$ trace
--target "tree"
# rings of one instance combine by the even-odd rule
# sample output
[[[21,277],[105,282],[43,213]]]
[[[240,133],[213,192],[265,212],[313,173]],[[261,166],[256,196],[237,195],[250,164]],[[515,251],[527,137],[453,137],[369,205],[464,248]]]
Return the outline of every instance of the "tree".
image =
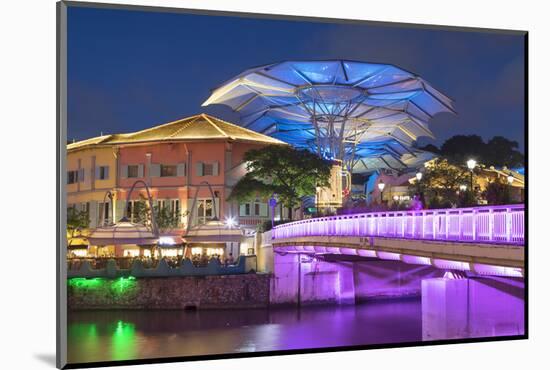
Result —
[[[163,233],[174,229],[179,226],[182,215],[181,211],[175,211],[168,207],[160,207],[158,204],[153,206],[155,213],[155,218],[159,232]],[[141,194],[140,195],[140,199],[134,203],[134,219],[135,223],[139,223],[151,228],[151,215],[150,208],[148,204],[148,199]],[[184,211],[183,215],[187,215],[189,211]]]
[[[486,144],[480,136],[476,135],[455,135],[444,142],[441,147],[441,153],[450,163],[454,164],[463,165],[469,158],[475,158],[480,163],[485,163],[484,159],[486,151]]]
[[[418,147],[419,150],[427,151],[433,153],[438,154],[440,153],[440,149],[436,146],[432,144],[428,144],[421,147]]]
[[[501,136],[496,136],[489,140],[486,146],[486,153],[483,161],[489,165],[498,166],[498,167],[505,166],[510,167],[523,166],[525,156],[518,151],[519,146],[518,142],[510,140]]]
[[[88,212],[83,210],[78,210],[72,207],[67,209],[67,229],[68,245],[70,245],[75,238],[82,237],[82,232],[89,227],[90,221]]]
[[[228,199],[243,202],[252,200],[258,196],[268,196],[274,193],[278,194],[280,202],[286,207],[291,208],[300,203],[302,197],[315,194],[316,186],[329,186],[331,163],[306,150],[298,150],[288,146],[272,145],[259,149],[254,149],[245,153],[244,160],[247,164],[247,174],[239,180],[233,189]]]
[[[512,201],[510,189],[510,185],[507,184],[498,177],[493,181],[489,182],[483,194],[489,205],[501,205],[508,204],[512,203]]]
[[[441,155],[446,158],[453,164],[463,165],[469,159],[474,157],[478,162],[487,166],[493,166],[500,167],[505,166],[512,167],[523,166],[524,160],[524,155],[518,150],[519,146],[518,142],[500,136],[496,136],[490,139],[487,143],[478,135],[456,135],[444,141],[440,151]]]
[[[450,164],[446,159],[436,159],[436,160],[427,167],[421,182],[411,186],[411,193],[423,192],[427,203],[430,208],[446,208],[452,206],[452,204],[458,205],[465,202],[464,195],[460,196],[460,186],[470,184],[470,175],[468,170],[462,167]]]

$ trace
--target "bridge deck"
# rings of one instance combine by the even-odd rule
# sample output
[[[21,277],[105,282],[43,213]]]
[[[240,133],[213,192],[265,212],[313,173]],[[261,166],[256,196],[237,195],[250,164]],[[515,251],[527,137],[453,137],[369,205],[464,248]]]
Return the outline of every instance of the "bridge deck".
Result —
[[[504,275],[522,276],[524,264],[524,205],[514,205],[512,206],[484,207],[457,209],[375,213],[327,217],[300,221],[278,226],[272,231],[273,237],[271,241],[275,251],[320,254],[343,254],[402,261],[408,263],[430,264],[436,267],[448,269],[467,270],[482,274],[493,274],[491,270],[504,268]]]

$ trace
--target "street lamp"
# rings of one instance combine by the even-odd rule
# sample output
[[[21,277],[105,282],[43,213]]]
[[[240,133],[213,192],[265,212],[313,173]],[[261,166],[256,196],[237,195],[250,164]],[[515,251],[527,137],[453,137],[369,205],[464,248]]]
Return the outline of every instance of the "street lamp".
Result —
[[[378,183],[378,188],[380,191],[380,199],[382,205],[383,202],[383,191],[385,187],[385,184],[383,182],[379,182],[381,183]]]
[[[477,164],[476,160],[472,159],[469,159],[466,163],[471,175],[471,189],[472,193],[474,189],[473,178],[473,171]]]
[[[316,215],[318,218],[320,213],[319,210],[319,200],[321,189],[321,187],[320,186],[316,186],[315,204]]]
[[[510,174],[507,178],[508,184],[511,185],[512,185],[514,181],[514,177],[511,175]]]
[[[462,192],[466,191],[467,187],[465,184],[461,184],[459,187],[460,191],[462,191]]]
[[[416,176],[417,181],[421,181],[421,180],[423,176],[424,175],[420,172],[418,172],[417,171]]]

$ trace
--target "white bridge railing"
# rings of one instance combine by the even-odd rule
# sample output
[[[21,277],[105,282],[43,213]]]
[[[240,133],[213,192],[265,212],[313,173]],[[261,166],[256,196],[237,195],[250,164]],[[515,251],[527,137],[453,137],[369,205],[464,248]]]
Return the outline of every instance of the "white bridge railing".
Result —
[[[474,242],[501,243],[523,245],[525,227],[524,204],[516,205],[490,206],[467,208],[441,209],[414,211],[381,212],[333,216],[327,217],[303,220],[277,226],[273,231],[273,239],[278,239],[308,236],[374,236],[413,239]]]

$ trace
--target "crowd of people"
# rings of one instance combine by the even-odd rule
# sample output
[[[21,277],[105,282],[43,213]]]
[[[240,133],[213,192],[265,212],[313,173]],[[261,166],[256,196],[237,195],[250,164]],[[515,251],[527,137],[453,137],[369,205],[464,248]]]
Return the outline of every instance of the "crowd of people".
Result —
[[[191,261],[195,267],[205,267],[212,260],[217,260],[219,264],[226,267],[235,263],[232,253],[229,253],[228,257],[224,258],[218,254],[214,254],[210,256],[203,254],[196,254],[192,255]]]
[[[160,260],[165,260],[170,267],[175,268],[181,266],[183,260],[183,256],[164,256],[159,258],[141,255],[140,256],[117,258],[112,257],[108,258],[79,258],[76,256],[71,256],[68,260],[68,269],[78,269],[84,260],[88,260],[92,268],[97,269],[104,268],[108,259],[115,258],[118,268],[123,269],[131,268],[132,263],[139,260],[144,268],[155,268],[158,264]],[[195,254],[191,256],[191,261],[195,267],[206,267],[210,261],[217,260],[220,265],[226,267],[235,264],[235,260],[231,252],[226,258],[216,254],[209,256],[205,254]]]

